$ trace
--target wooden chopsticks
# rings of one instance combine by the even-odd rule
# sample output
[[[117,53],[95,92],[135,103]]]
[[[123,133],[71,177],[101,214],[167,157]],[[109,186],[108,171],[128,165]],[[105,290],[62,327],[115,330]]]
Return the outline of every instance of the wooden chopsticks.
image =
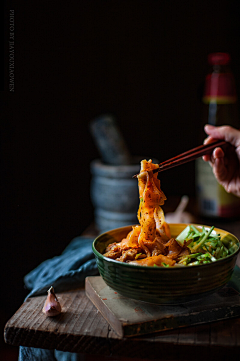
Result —
[[[204,155],[211,154],[214,148],[218,147],[222,147],[226,145],[228,143],[223,140],[217,140],[210,143],[205,145],[205,144],[201,145],[172,158],[163,162],[159,164],[159,168],[153,170],[153,173],[161,172],[180,165],[196,159]],[[137,174],[132,177],[135,178],[139,175]]]

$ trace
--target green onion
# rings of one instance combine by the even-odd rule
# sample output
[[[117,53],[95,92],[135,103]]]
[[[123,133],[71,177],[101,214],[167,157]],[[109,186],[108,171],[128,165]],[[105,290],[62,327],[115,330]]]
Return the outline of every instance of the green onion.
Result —
[[[199,265],[201,263],[198,261],[194,261],[196,262],[189,263],[188,266]]]
[[[196,245],[192,247],[192,250],[193,252],[198,250],[201,246],[203,246],[207,239],[209,235],[210,235],[214,228],[214,226],[212,226],[209,231],[210,232],[206,232],[204,236],[200,241],[200,242],[196,244]]]
[[[176,239],[178,243],[182,246],[187,243],[188,247],[191,252],[190,255],[183,256],[179,259],[178,264],[182,266],[189,266],[214,262],[219,259],[223,258],[235,252],[239,247],[232,241],[227,240],[223,238],[222,241],[220,233],[213,232],[214,226],[213,226],[208,230],[202,225],[202,231],[198,229],[193,225],[188,225],[178,236]]]
[[[194,225],[192,225],[190,226],[193,231],[194,231],[196,235],[200,236],[201,234],[198,230]]]
[[[162,261],[162,265],[165,267],[169,267],[169,264],[167,264],[163,262]]]
[[[184,243],[188,238],[191,231],[190,226],[188,226],[177,236],[176,240],[182,247]]]

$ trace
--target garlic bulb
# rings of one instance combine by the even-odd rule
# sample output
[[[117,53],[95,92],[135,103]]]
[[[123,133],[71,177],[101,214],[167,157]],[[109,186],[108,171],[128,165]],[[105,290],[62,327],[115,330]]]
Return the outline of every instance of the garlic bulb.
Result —
[[[55,294],[52,285],[48,291],[48,295],[43,308],[42,311],[48,316],[55,316],[61,313],[61,306],[58,300],[56,295]]]

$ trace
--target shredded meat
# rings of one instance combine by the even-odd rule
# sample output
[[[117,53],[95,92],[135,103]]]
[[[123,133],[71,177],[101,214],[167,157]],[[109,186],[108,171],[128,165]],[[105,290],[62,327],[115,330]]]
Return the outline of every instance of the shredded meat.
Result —
[[[111,250],[103,254],[104,256],[112,259],[116,259],[120,257],[122,253],[122,252],[121,250],[115,251]]]
[[[177,242],[174,238],[171,238],[166,244],[165,246],[168,248],[168,252],[167,256],[172,259],[176,259],[181,252],[182,250],[182,248]]]
[[[191,253],[189,249],[190,248],[185,247],[185,249],[184,247],[180,253],[179,252],[178,258],[189,255]]]
[[[116,242],[111,244],[110,244],[106,247],[105,251],[106,253],[110,251],[111,251],[115,252],[119,250],[117,243]]]
[[[135,249],[130,249],[126,251],[123,251],[122,256],[119,258],[115,260],[117,260],[121,262],[131,261],[134,260],[137,254],[137,250]]]

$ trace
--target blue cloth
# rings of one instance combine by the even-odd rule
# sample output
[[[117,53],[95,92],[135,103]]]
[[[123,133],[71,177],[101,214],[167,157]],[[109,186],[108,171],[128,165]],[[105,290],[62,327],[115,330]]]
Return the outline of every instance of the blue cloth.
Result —
[[[93,238],[85,237],[77,237],[73,239],[60,256],[57,256],[51,259],[46,260],[24,277],[24,282],[26,286],[30,291],[27,297],[42,295],[46,295],[47,291],[52,285],[56,293],[76,288],[84,284],[85,278],[89,276],[99,275],[98,270],[92,248]],[[46,350],[21,346],[19,350],[19,361],[74,361],[81,360],[81,356],[74,353],[65,352],[54,350]]]

